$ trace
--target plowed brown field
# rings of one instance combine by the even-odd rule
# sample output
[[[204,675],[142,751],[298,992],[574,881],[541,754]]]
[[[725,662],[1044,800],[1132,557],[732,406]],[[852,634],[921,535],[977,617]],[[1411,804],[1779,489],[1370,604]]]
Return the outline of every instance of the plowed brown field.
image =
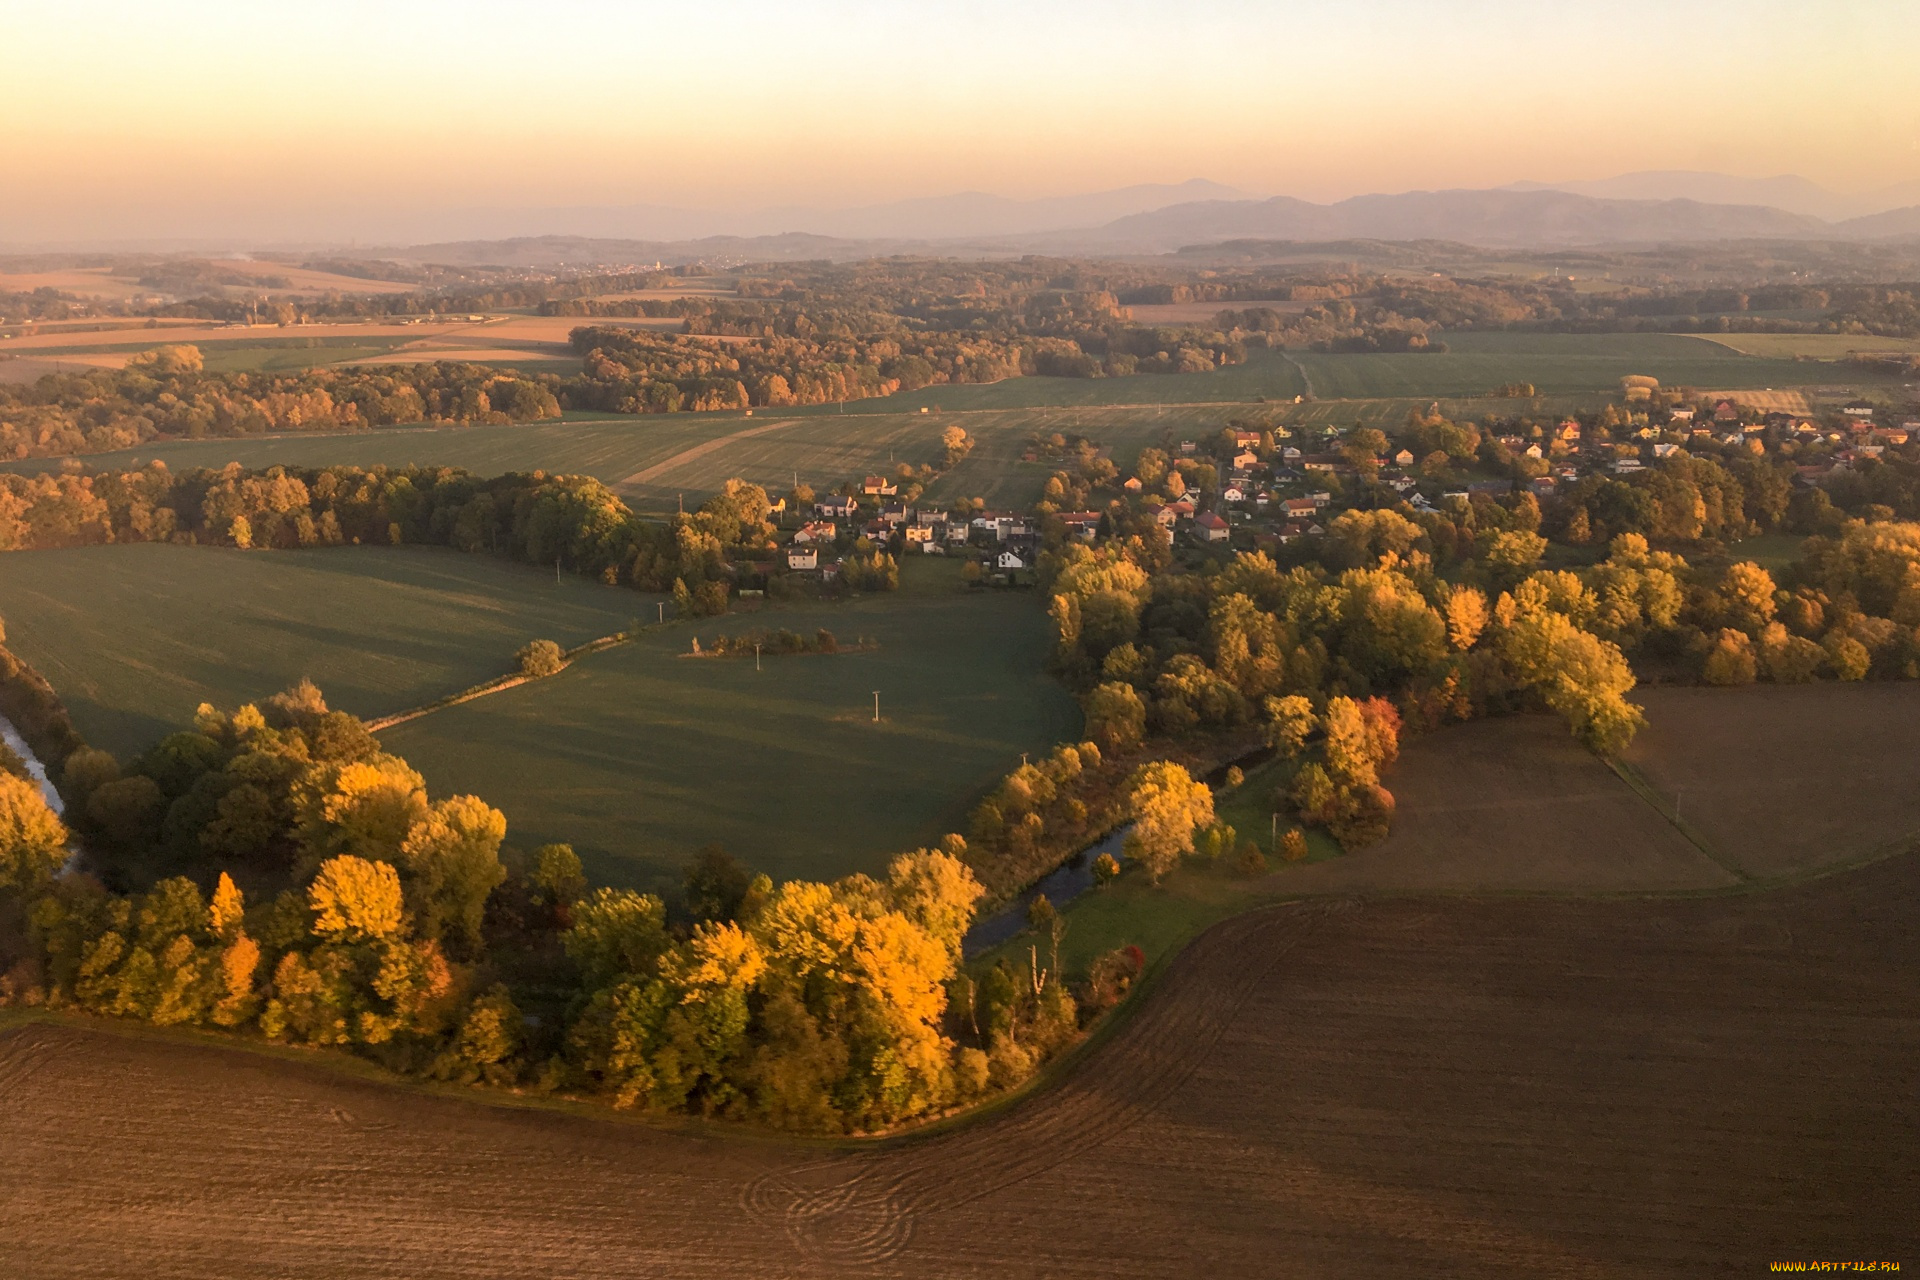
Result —
[[[1404,800],[1402,832],[1310,898],[1219,924],[1180,955],[1131,1017],[1049,1087],[991,1116],[942,1132],[863,1146],[809,1144],[500,1106],[358,1078],[337,1067],[104,1028],[16,1022],[0,1034],[0,1274],[12,1278],[126,1275],[170,1277],[867,1277],[1686,1277],[1764,1273],[1771,1261],[1920,1258],[1920,852],[1764,892],[1713,892],[1729,874],[1626,804],[1627,786],[1530,720],[1478,726],[1413,744],[1394,781]],[[1914,789],[1872,761],[1912,759],[1909,690],[1814,689],[1651,693],[1642,771],[1721,780],[1731,799],[1682,803],[1712,845],[1775,850],[1768,865],[1807,866],[1784,852],[1812,835],[1829,861],[1905,829]],[[1770,742],[1784,734],[1834,753],[1802,758]],[[1638,880],[1703,896],[1623,894]],[[1850,790],[1856,776],[1891,794],[1869,803]]]
[[[1303,1276],[1684,1276],[1756,1274],[1773,1258],[1915,1258],[1920,1179],[1920,860],[1906,856],[1776,894],[1661,901],[1450,900],[1444,904],[1323,902],[1269,910],[1219,926],[1181,957],[1139,1015],[1052,1088],[998,1117],[945,1135],[857,1150],[697,1136],[414,1094],[241,1053],[34,1024],[0,1036],[0,1248],[9,1276]]]

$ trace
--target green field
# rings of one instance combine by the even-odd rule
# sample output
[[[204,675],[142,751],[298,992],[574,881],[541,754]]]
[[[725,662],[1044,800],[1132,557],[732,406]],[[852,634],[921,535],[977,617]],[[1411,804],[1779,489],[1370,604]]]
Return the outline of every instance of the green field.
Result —
[[[1658,378],[1663,385],[1723,389],[1797,386],[1860,377],[1818,364],[1747,356],[1712,341],[1684,335],[1640,334],[1569,335],[1496,332],[1451,332],[1444,334],[1447,352],[1338,355],[1299,353],[1294,357],[1305,371],[1311,394],[1320,399],[1482,396],[1504,383],[1530,382],[1546,395],[1619,391],[1621,377],[1637,373]]]
[[[1395,425],[1433,401],[1458,418],[1521,414],[1548,415],[1600,408],[1628,374],[1649,374],[1667,385],[1719,390],[1885,382],[1829,363],[1748,356],[1714,341],[1682,335],[1580,335],[1473,332],[1446,335],[1452,349],[1445,353],[1334,355],[1253,351],[1245,364],[1206,374],[1099,379],[1021,378],[994,384],[938,387],[886,398],[794,410],[627,417],[570,413],[561,421],[528,425],[400,428],[358,433],[187,441],[88,457],[93,468],[127,467],[159,456],[177,469],[200,466],[450,465],[484,475],[537,469],[591,475],[617,487],[638,511],[659,513],[697,502],[735,475],[782,490],[796,478],[820,487],[903,462],[919,464],[938,457],[940,432],[952,422],[964,426],[978,443],[972,455],[934,489],[933,498],[982,497],[994,505],[1019,506],[1034,500],[1050,468],[1021,461],[1025,441],[1031,433],[1081,433],[1111,447],[1124,467],[1143,444],[1210,433],[1234,415],[1257,415],[1304,425]],[[1532,382],[1543,394],[1531,400],[1493,399],[1485,393],[1513,382]],[[62,466],[59,459],[8,464],[23,471]],[[1303,388],[1315,398],[1294,405]]]
[[[365,716],[388,713],[444,696],[511,669],[516,648],[537,636],[572,644],[625,628],[636,615],[654,616],[653,598],[508,563],[434,548],[344,548],[297,552],[241,552],[230,549],[142,544],[0,554],[0,604],[9,646],[48,677],[88,741],[127,756],[188,723],[202,700],[229,708],[270,694],[305,676],[319,684],[334,706]]]
[[[1779,359],[1802,358],[1831,361],[1844,359],[1850,352],[1920,352],[1920,338],[1880,337],[1862,334],[1716,334],[1705,340],[1751,355]]]
[[[558,676],[428,715],[383,733],[383,740],[423,772],[436,792],[474,792],[506,812],[514,844],[572,841],[596,880],[665,888],[694,849],[714,841],[775,879],[879,870],[886,856],[964,828],[971,802],[1020,760],[1080,731],[1074,700],[1041,670],[1050,640],[1038,600],[1030,593],[961,594],[952,564],[912,561],[907,589],[895,595],[778,609],[667,629],[581,660]],[[879,643],[871,652],[751,660],[683,657],[693,637],[756,627],[830,628],[844,644],[866,635]],[[880,690],[882,720],[873,722],[873,691]]]

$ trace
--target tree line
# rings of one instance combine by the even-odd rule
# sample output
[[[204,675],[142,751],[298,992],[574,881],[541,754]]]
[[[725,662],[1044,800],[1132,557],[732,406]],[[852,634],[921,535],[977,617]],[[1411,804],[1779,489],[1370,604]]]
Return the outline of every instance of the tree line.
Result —
[[[422,777],[307,684],[228,714],[203,705],[193,725],[127,763],[81,745],[54,759],[72,831],[21,776],[0,771],[0,996],[8,1002],[262,1035],[273,1042],[343,1048],[408,1074],[828,1132],[868,1130],[929,1114],[1014,1083],[1032,1069],[1038,1050],[1074,1035],[1082,1010],[1062,984],[980,989],[959,976],[960,946],[982,891],[960,857],[962,840],[892,858],[884,876],[774,885],[710,848],[689,867],[683,902],[587,883],[577,856],[563,844],[522,853],[505,845],[506,819],[476,796],[430,797]],[[85,873],[61,873],[72,837],[83,842]]]
[[[551,388],[539,381],[485,366],[439,362],[368,369],[316,369],[295,374],[209,373],[197,347],[167,346],[134,355],[124,369],[50,373],[29,384],[0,382],[0,457],[53,457],[131,448],[170,440],[246,436],[278,431],[343,431],[414,422],[501,423],[534,421],[558,416],[561,408]]]

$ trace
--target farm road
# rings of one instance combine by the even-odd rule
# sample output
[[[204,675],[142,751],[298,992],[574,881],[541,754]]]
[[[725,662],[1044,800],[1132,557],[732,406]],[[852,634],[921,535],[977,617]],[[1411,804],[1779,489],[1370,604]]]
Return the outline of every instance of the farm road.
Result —
[[[940,1134],[853,1149],[700,1135],[419,1094],[242,1052],[34,1023],[0,1033],[0,1255],[19,1280],[135,1273],[151,1276],[1000,1277],[1633,1277],[1755,1274],[1777,1257],[1914,1257],[1920,1040],[1920,858],[1910,855],[1775,893],[1660,900],[1473,899],[1311,902],[1270,909],[1217,926],[1176,961],[1144,1007],[1057,1085],[977,1124]]]

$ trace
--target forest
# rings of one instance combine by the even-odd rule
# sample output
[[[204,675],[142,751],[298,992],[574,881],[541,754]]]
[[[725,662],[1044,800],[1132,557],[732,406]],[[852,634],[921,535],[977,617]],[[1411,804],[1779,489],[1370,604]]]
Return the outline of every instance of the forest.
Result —
[[[124,369],[49,374],[27,384],[0,382],[0,458],[52,457],[125,449],[164,440],[250,435],[275,431],[347,431],[418,422],[479,423],[529,422],[558,416],[561,408],[551,390],[537,381],[485,366],[437,362],[375,369],[316,369],[296,374],[208,373],[197,347],[164,346],[132,356]]]

